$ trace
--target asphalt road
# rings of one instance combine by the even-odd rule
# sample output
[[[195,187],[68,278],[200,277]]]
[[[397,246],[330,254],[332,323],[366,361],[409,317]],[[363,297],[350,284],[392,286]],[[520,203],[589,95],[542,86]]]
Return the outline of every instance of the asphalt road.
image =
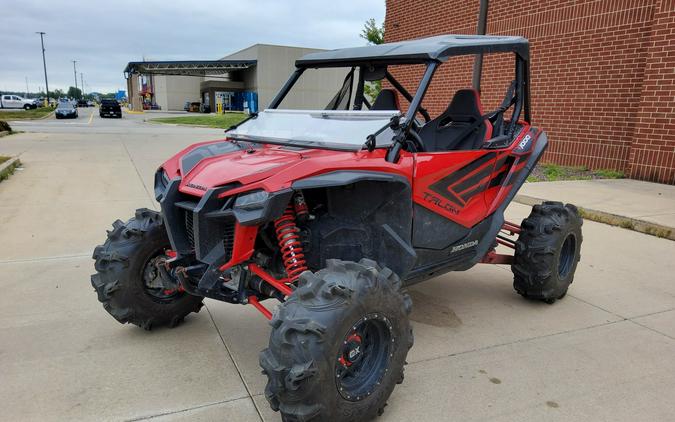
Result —
[[[114,118],[100,118],[98,107],[78,108],[78,118],[72,119],[56,119],[53,115],[43,120],[27,120],[11,122],[11,126],[16,130],[40,133],[125,133],[129,127],[133,128],[133,133],[140,134],[175,133],[175,126],[170,125],[138,124],[144,120],[159,117],[172,117],[180,115],[175,113],[162,113],[158,112],[135,114],[124,112],[122,119]],[[222,130],[215,129],[215,133],[222,134]]]
[[[193,142],[222,137],[222,130],[153,125],[142,120],[157,114],[124,115],[123,119],[100,119],[95,109],[84,109],[78,120],[47,120],[11,123],[20,134],[0,138],[0,155],[20,155],[25,168],[0,184],[0,415],[2,421],[124,420],[279,421],[264,399],[265,378],[260,374],[257,353],[266,346],[270,326],[255,309],[206,300],[206,307],[177,328],[146,332],[134,326],[120,326],[102,309],[88,279],[93,270],[92,251],[115,219],[128,219],[138,207],[157,208],[151,193],[153,172],[164,159]],[[675,242],[586,221],[581,263],[568,297],[553,305],[525,301],[513,292],[509,267],[480,265],[466,272],[449,274],[412,287],[415,345],[409,355],[405,382],[395,389],[381,421],[669,421],[675,413]],[[509,218],[518,221],[530,212],[526,206],[515,204],[508,209]]]

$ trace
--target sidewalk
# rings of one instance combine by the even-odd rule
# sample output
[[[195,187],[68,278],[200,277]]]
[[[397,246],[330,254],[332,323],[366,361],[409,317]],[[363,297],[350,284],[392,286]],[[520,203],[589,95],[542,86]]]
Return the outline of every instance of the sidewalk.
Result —
[[[675,186],[625,179],[603,179],[593,180],[546,182],[526,183],[521,189],[515,200],[520,203],[529,204],[535,203],[541,200],[554,200],[574,204],[582,208],[590,219],[599,220],[591,214],[597,214],[600,221],[605,222],[602,218],[616,218],[615,225],[633,229],[651,234],[649,227],[655,230],[660,230],[661,236],[675,240]],[[648,231],[642,230],[638,226],[644,226]]]

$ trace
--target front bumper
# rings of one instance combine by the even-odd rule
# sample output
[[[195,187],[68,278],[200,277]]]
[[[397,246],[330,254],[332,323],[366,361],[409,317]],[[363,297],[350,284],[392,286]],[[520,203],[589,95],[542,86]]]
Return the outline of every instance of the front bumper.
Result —
[[[220,194],[233,187],[229,186],[207,191],[202,198],[184,194],[179,191],[180,179],[175,179],[169,182],[162,194],[157,195],[173,249],[181,256],[194,256],[199,261],[209,265],[221,266],[231,260],[234,244],[234,236],[236,221],[232,207],[234,201],[234,197],[218,198]]]
[[[163,217],[172,248],[177,252],[177,260],[189,266],[192,284],[183,286],[188,292],[231,302],[236,302],[242,299],[225,292],[221,289],[223,272],[235,266],[249,261],[253,255],[259,226],[282,215],[292,196],[294,190],[288,189],[268,194],[266,201],[254,209],[242,209],[235,206],[238,195],[228,195],[227,192],[242,186],[237,182],[227,185],[209,189],[200,197],[180,192],[181,178],[169,180],[164,171],[160,168],[155,175],[155,197],[160,203]],[[250,192],[243,192],[242,196]]]

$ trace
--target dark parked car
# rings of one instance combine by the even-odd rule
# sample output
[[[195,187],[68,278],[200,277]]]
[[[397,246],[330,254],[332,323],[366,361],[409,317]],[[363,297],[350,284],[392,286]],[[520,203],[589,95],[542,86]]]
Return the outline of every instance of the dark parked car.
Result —
[[[76,105],[78,108],[81,107],[89,107],[89,103],[85,100],[78,100]]]
[[[59,102],[55,112],[56,119],[69,118],[78,118],[78,113],[77,109],[73,103],[67,102]]]
[[[102,100],[99,113],[100,117],[115,117],[120,118],[122,117],[122,113],[120,104],[115,100]]]

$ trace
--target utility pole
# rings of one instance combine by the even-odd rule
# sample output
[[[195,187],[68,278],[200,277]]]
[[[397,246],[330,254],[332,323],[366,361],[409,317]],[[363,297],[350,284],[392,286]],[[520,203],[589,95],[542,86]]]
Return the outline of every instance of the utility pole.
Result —
[[[28,98],[29,87],[28,86],[28,79],[26,75],[25,79],[26,83],[26,89],[25,98]]]
[[[43,32],[36,32],[36,34],[40,34],[41,39],[41,43],[43,60],[44,73],[45,79],[46,88],[47,106],[49,103],[49,92],[47,76],[46,64],[45,55],[45,49],[44,47],[43,36],[47,33]]]
[[[73,64],[74,74],[75,86],[76,90],[78,88],[77,83],[77,79],[76,62],[77,62],[76,60],[72,60]]]
[[[83,99],[84,97],[84,93],[85,93],[84,89],[83,74],[84,73],[80,73],[81,79],[81,94]]]

